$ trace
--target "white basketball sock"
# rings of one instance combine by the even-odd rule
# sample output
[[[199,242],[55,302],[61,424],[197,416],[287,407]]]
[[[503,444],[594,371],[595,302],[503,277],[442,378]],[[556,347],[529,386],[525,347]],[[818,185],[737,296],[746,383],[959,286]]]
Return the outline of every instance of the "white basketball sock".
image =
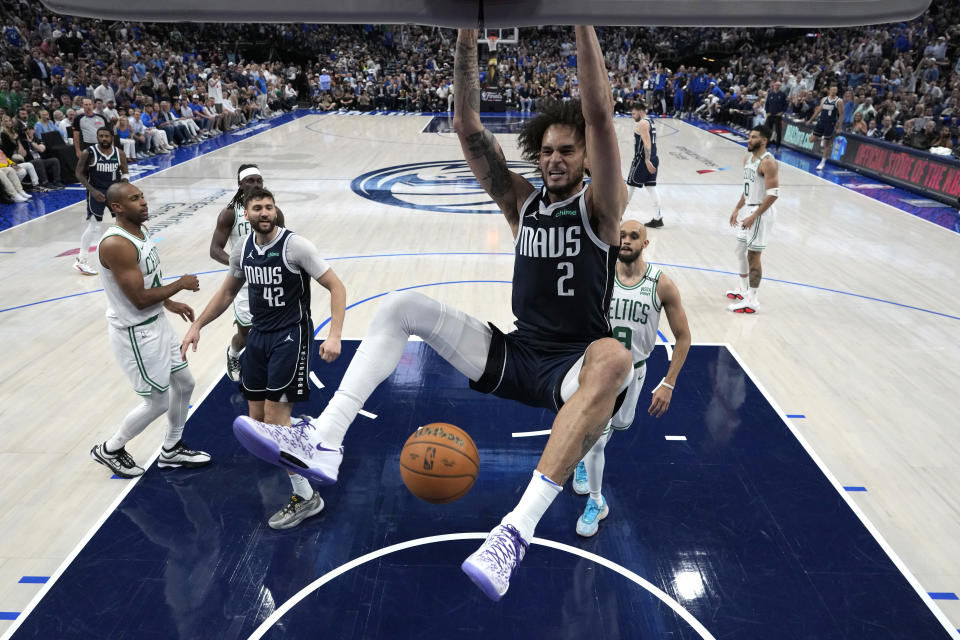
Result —
[[[418,335],[441,356],[471,380],[478,380],[484,371],[492,333],[491,329],[480,321],[421,294],[410,292],[392,292],[384,300],[371,322],[367,334],[350,363],[338,390],[327,407],[317,419],[322,439],[331,446],[340,446],[350,425],[363,405],[379,384],[393,372],[399,362],[406,344],[411,335]]]
[[[532,539],[537,525],[545,512],[562,490],[561,486],[548,479],[539,470],[534,470],[529,484],[515,509],[506,515],[500,524],[510,524],[518,530],[525,541],[529,543]]]
[[[228,352],[231,357],[236,357],[239,355],[240,351],[236,350],[233,346],[232,342],[228,344]]]
[[[749,290],[749,276],[740,276],[740,290],[744,292]]]
[[[584,457],[583,461],[587,472],[590,495],[597,504],[601,504],[602,480],[605,464],[605,455],[604,451],[606,443],[609,439],[610,433],[602,435]]]
[[[144,396],[143,403],[126,415],[117,432],[105,443],[108,453],[116,452],[145,429],[151,423],[168,409],[170,395],[166,392],[160,392],[153,390],[149,396]]]
[[[86,262],[89,254],[89,247],[97,240],[100,233],[100,223],[92,216],[86,220],[81,236],[80,251],[78,258],[81,262]]]
[[[758,287],[750,287],[749,290],[748,296],[749,301],[755,304],[758,302]]]
[[[632,185],[628,185],[628,203],[631,201],[634,195],[637,190],[637,187]]]
[[[293,488],[293,492],[300,497],[306,500],[312,498],[314,491],[308,480],[304,477],[296,474],[292,474],[289,476]]]
[[[652,200],[653,212],[653,218],[658,219],[662,218],[660,209],[661,205],[661,201],[656,186],[646,186],[645,188]]]
[[[168,415],[168,426],[164,440],[163,447],[169,450],[181,439],[189,408],[190,399],[195,386],[195,381],[188,368],[185,367],[177,371],[171,373],[170,386],[170,397]]]

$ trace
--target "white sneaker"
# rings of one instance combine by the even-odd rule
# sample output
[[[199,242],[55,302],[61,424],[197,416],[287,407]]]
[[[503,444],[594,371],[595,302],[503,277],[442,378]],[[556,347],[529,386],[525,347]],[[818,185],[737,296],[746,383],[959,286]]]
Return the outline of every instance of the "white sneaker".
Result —
[[[759,309],[759,305],[757,301],[751,301],[746,298],[738,302],[728,305],[728,310],[729,310],[735,313],[748,314],[753,314],[757,313]]]
[[[22,197],[22,201],[26,201],[32,199],[33,195],[26,192],[22,191],[18,193],[18,195],[21,199]]]
[[[19,203],[26,202],[30,199],[24,195],[17,193],[15,195],[11,196],[11,199]]]
[[[467,575],[491,600],[499,601],[509,588],[509,581],[525,554],[528,544],[522,537],[516,528],[511,525],[500,524],[491,531],[482,545],[462,563],[461,568]]]
[[[818,171],[822,171],[824,169],[825,165],[825,160],[821,160],[821,162],[816,166],[816,170]]]
[[[158,467],[163,468],[177,467],[190,468],[196,468],[204,466],[211,462],[211,457],[208,453],[191,449],[180,439],[171,449],[161,448],[161,452],[157,462]]]
[[[306,477],[322,485],[336,484],[340,464],[343,458],[343,446],[334,447],[322,441],[314,419],[305,416],[293,421],[291,427],[264,423],[245,416],[239,416],[234,420],[233,431],[241,445],[258,458]]]
[[[98,275],[98,271],[89,266],[86,261],[81,260],[77,259],[74,264],[75,269],[76,269],[82,274],[86,276],[93,276]]]

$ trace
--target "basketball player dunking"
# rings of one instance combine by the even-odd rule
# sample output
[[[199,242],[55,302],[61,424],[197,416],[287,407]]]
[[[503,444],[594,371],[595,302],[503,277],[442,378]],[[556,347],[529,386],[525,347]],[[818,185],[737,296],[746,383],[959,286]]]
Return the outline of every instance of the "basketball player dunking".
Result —
[[[771,135],[770,129],[763,124],[751,130],[747,145],[748,153],[744,163],[743,191],[736,207],[730,217],[730,225],[737,228],[737,246],[735,251],[738,261],[740,281],[739,287],[726,293],[727,299],[735,300],[727,308],[735,313],[754,314],[759,308],[757,293],[762,277],[761,254],[767,243],[776,219],[776,211],[773,205],[779,196],[778,167],[777,161],[766,148]]]
[[[230,249],[243,241],[250,232],[250,222],[246,217],[243,203],[245,196],[254,190],[263,188],[262,174],[256,164],[242,164],[238,169],[238,188],[230,202],[219,214],[210,245],[210,257],[222,264],[229,266],[229,254],[226,250],[229,244]],[[252,322],[247,287],[242,287],[233,302],[234,317],[237,331],[227,348],[227,375],[233,382],[240,382],[240,352],[244,349]],[[285,221],[281,209],[276,206],[277,226],[285,228]]]
[[[634,132],[634,157],[629,170],[627,181],[628,187],[628,202],[631,201],[637,189],[643,189],[650,198],[652,209],[652,216],[644,225],[648,227],[658,228],[663,226],[660,204],[660,199],[657,189],[657,175],[659,164],[656,141],[656,130],[653,120],[648,116],[646,104],[640,99],[632,104],[632,117],[636,124]]]
[[[106,191],[114,183],[129,180],[126,156],[120,148],[114,145],[114,134],[108,127],[101,127],[96,131],[97,144],[84,149],[80,155],[75,174],[78,180],[87,189],[85,225],[81,236],[80,251],[74,266],[81,274],[90,276],[97,275],[97,271],[88,264],[87,255],[90,244],[98,237],[106,203]]]
[[[828,95],[822,99],[807,123],[808,124],[817,118],[817,123],[809,138],[810,141],[815,143],[822,138],[822,159],[815,169],[819,171],[823,169],[832,149],[833,139],[839,132],[843,121],[844,109],[843,101],[838,95],[838,86],[835,82],[829,85]]]
[[[611,337],[608,313],[619,240],[619,223],[627,199],[613,119],[612,93],[599,43],[593,27],[577,25],[578,77],[582,100],[549,103],[526,126],[519,139],[524,157],[537,163],[545,184],[540,191],[508,168],[502,149],[481,121],[476,29],[459,31],[455,60],[455,127],[468,164],[481,185],[501,209],[516,241],[512,297],[518,330],[505,335],[495,327],[415,292],[391,292],[380,306],[337,391],[323,413],[306,427],[292,431],[240,417],[234,423],[235,434],[257,456],[325,483],[336,483],[342,456],[342,439],[369,395],[397,367],[409,336],[416,334],[469,379],[473,389],[557,412],[550,437],[518,505],[492,530],[481,547],[462,564],[463,571],[494,601],[506,593],[511,575],[523,557],[540,520],[583,455],[594,445],[617,406],[633,374],[629,351]],[[586,171],[592,176],[589,186],[583,185]]]

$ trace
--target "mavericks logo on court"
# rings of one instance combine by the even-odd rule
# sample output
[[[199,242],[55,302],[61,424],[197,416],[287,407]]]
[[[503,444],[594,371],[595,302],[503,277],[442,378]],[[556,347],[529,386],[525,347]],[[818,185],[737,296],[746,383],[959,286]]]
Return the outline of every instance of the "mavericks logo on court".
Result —
[[[357,195],[382,204],[431,212],[497,214],[501,212],[484,191],[464,160],[413,163],[383,168],[361,175],[352,181],[351,188]],[[537,188],[543,184],[534,166],[523,162],[507,162],[508,169],[523,176]]]

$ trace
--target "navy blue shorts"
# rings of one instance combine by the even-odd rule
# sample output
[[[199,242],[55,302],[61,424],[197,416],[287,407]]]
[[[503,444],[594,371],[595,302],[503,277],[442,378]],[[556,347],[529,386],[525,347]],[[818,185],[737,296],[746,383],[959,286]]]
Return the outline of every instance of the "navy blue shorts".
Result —
[[[561,395],[561,386],[564,378],[593,341],[573,342],[546,342],[521,335],[516,331],[504,335],[495,325],[490,324],[493,334],[484,373],[478,381],[470,381],[470,387],[474,390],[517,401],[527,405],[557,412],[564,404]],[[622,393],[617,405],[622,402]]]
[[[831,139],[836,136],[836,122],[831,123],[818,121],[813,131],[813,135],[825,139]]]
[[[240,389],[247,400],[259,401],[267,399],[272,401],[299,402],[308,400],[310,393],[308,378],[310,369],[309,362],[313,336],[313,323],[308,319],[300,323],[277,331],[264,332],[253,327],[248,336],[245,350],[241,357],[241,376]]]
[[[637,187],[650,186],[656,186],[658,171],[652,175],[647,169],[645,160],[639,156],[635,156],[630,168],[627,181],[628,185]],[[659,158],[655,154],[651,159],[651,163],[656,167],[659,168]]]
[[[91,216],[95,217],[98,222],[102,220],[104,212],[106,206],[106,202],[98,202],[92,195],[88,193],[86,198],[87,208],[87,213],[86,217],[88,220]],[[97,189],[104,193],[105,193],[107,189]],[[111,215],[115,218],[116,214],[111,210]]]

